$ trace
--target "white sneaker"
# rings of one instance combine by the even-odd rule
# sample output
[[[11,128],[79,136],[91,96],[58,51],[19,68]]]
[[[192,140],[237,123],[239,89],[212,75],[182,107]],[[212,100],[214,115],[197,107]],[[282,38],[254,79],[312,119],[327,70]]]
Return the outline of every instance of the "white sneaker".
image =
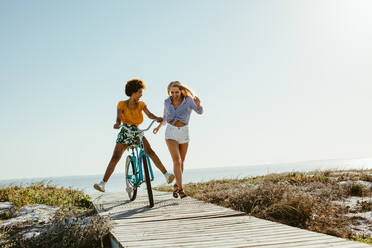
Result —
[[[172,174],[168,172],[167,171],[164,175],[167,183],[169,184],[172,183],[175,177],[174,174]]]
[[[99,182],[101,183],[95,184],[94,183],[94,188],[99,191],[101,192],[105,192],[105,182],[103,181]]]

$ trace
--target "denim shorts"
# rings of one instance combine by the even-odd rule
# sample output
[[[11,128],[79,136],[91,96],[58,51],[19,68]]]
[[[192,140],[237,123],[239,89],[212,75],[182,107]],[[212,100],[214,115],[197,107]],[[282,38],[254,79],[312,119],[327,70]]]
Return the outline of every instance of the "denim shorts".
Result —
[[[180,144],[188,143],[190,141],[189,136],[189,129],[188,125],[187,125],[180,127],[173,126],[169,124],[168,124],[166,128],[165,135],[165,139],[169,139],[177,141]]]
[[[139,133],[133,133],[129,132],[125,129],[122,127],[117,137],[116,143],[118,143],[126,145],[138,144],[140,142],[140,138],[138,134]],[[138,126],[134,125],[129,125],[123,124],[124,126],[130,130],[134,131],[138,131]]]

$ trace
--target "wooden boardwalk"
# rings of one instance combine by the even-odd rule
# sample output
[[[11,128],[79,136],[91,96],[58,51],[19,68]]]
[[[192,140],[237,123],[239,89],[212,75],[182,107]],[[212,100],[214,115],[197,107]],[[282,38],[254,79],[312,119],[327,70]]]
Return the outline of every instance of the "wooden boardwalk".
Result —
[[[153,248],[182,247],[256,247],[275,248],[279,247],[288,248],[292,247],[307,248],[327,248],[331,247],[346,248],[353,248],[372,247],[366,244],[350,241],[281,224],[256,218],[243,213],[204,202],[188,197],[181,200],[172,198],[171,193],[154,191],[155,206],[149,209],[146,192],[142,189],[134,202],[130,202],[125,192],[111,193],[92,193],[91,196],[98,211],[101,215],[109,215],[113,223],[112,237],[113,247],[149,247]]]

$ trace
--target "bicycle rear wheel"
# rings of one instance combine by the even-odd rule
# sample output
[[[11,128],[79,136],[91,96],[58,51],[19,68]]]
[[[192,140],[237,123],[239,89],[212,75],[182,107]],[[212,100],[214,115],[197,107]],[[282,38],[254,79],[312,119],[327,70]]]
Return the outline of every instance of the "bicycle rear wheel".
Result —
[[[148,163],[147,158],[146,156],[142,156],[143,170],[144,168],[145,176],[145,180],[146,184],[150,207],[152,207],[154,206],[153,191],[152,193],[151,181],[149,171]]]
[[[126,187],[126,191],[130,200],[130,201],[134,201],[136,199],[137,191],[136,179],[135,170],[135,166],[132,160],[130,155],[128,155],[125,162],[126,166],[125,167],[125,175]]]

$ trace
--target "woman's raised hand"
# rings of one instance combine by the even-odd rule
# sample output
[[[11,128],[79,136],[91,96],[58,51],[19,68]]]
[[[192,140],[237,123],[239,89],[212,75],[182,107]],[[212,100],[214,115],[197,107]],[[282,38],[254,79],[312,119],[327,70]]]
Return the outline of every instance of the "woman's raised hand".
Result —
[[[200,108],[200,100],[196,95],[193,99],[198,108]]]
[[[121,124],[115,123],[113,127],[115,129],[120,129],[120,125]]]

